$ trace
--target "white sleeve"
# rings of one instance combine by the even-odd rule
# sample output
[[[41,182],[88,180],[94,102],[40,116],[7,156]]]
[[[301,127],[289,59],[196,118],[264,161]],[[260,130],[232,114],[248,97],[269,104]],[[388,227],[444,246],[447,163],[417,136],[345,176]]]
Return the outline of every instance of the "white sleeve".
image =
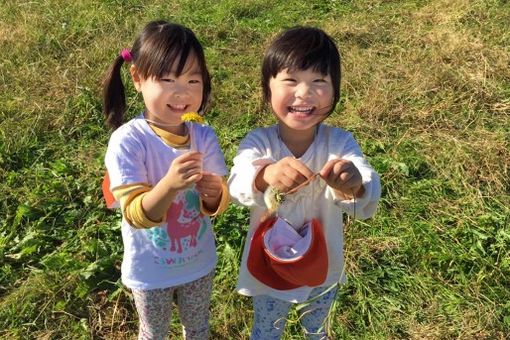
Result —
[[[133,137],[122,133],[123,132],[120,128],[113,133],[110,139],[105,157],[105,163],[110,179],[110,190],[122,185],[136,183],[148,183],[148,177],[144,159],[146,154],[145,148],[140,141]]]
[[[257,190],[254,185],[254,181],[259,171],[267,165],[277,161],[266,153],[267,147],[262,138],[252,131],[240,144],[237,154],[233,160],[233,164],[228,182],[230,195],[235,202],[249,207],[256,206],[265,206],[263,198],[263,193]]]
[[[347,200],[337,199],[332,189],[328,187],[328,191],[327,196],[331,195],[337,206],[350,215],[360,219],[366,219],[374,215],[376,211],[377,205],[381,195],[381,189],[379,176],[364,157],[359,146],[350,132],[341,153],[341,158],[351,161],[359,171],[362,177],[362,181],[365,191],[364,196],[354,199]]]

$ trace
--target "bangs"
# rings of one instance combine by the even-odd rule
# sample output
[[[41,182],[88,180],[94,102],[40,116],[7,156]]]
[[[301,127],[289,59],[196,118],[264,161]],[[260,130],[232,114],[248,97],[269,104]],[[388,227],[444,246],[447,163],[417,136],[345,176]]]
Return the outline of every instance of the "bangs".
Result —
[[[193,33],[185,28],[177,25],[162,25],[155,28],[152,34],[146,36],[143,44],[141,44],[136,61],[137,69],[144,78],[154,77],[159,79],[172,72],[179,76],[183,73],[185,67],[190,57],[194,57],[197,64],[204,79],[207,71],[203,49]]]
[[[314,50],[303,50],[303,53],[293,50],[288,55],[286,51],[280,51],[271,62],[270,68],[272,77],[274,77],[280,72],[286,69],[290,71],[301,71],[311,69],[315,72],[321,73],[323,75],[331,74],[331,57],[322,51]]]
[[[290,30],[283,36],[275,42],[268,52],[269,55],[272,55],[270,69],[273,77],[279,72],[285,69],[294,70],[305,70],[311,68],[315,71],[325,75],[331,73],[332,63],[338,63],[338,53],[336,48],[326,36],[317,30],[311,30],[307,34],[303,34],[299,28],[294,30]]]

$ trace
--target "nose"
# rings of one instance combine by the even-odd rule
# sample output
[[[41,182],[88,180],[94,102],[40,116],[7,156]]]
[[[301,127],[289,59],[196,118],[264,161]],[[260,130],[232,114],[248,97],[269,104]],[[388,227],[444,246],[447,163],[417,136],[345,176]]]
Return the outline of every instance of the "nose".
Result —
[[[186,86],[183,85],[176,82],[173,87],[173,96],[178,97],[183,97],[187,95],[188,94],[188,90]]]
[[[305,82],[301,82],[303,83],[299,83],[296,89],[295,95],[299,98],[306,98],[310,96],[311,94],[311,88],[309,84]]]

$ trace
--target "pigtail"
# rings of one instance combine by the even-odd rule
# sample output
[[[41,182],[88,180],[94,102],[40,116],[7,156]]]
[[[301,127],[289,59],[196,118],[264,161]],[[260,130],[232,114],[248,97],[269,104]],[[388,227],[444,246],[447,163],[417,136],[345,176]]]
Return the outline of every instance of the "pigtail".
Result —
[[[115,129],[121,126],[123,121],[123,116],[126,109],[125,89],[121,77],[121,68],[124,63],[123,57],[119,55],[115,60],[108,70],[105,77],[103,85],[103,111],[106,119],[106,123],[111,127]]]

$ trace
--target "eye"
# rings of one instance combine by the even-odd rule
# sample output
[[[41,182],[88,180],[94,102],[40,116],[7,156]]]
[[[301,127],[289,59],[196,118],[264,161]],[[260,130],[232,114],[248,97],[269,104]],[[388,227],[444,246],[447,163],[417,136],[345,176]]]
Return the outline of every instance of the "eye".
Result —
[[[326,83],[327,81],[326,79],[322,78],[317,78],[316,80],[315,78],[313,82],[318,83]]]
[[[286,78],[282,79],[283,82],[294,83],[297,81],[293,78],[287,77],[289,78]]]
[[[200,80],[196,79],[191,79],[193,80],[189,80],[188,83],[191,84],[200,84],[201,82]]]
[[[161,78],[161,81],[163,82],[172,83],[176,81],[172,78]]]

